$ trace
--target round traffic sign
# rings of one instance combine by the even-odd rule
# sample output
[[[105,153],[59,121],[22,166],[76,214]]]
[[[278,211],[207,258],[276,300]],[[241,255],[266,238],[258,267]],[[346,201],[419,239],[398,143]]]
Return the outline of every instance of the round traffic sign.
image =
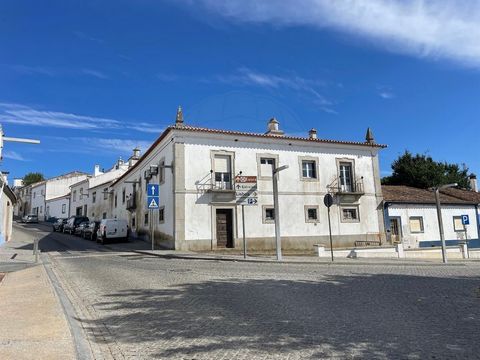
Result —
[[[324,203],[327,208],[330,208],[333,204],[334,200],[333,202],[333,196],[330,194],[326,194],[324,197]]]

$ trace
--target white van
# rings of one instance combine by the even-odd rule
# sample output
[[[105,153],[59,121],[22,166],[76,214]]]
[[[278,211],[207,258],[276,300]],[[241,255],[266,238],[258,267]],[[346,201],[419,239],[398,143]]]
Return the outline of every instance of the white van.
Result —
[[[128,241],[129,231],[127,221],[122,219],[102,219],[100,223],[99,228],[97,232],[97,241],[103,244],[109,241],[115,240]]]

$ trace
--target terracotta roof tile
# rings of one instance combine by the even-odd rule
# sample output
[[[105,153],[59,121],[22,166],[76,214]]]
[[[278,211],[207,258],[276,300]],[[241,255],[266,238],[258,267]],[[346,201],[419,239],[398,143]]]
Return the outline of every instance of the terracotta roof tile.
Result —
[[[455,197],[462,200],[473,202],[477,204],[480,204],[480,193],[474,191],[463,189],[452,188],[448,188],[448,189],[441,190],[441,192],[447,195]]]
[[[382,185],[382,191],[385,202],[402,203],[427,204],[435,204],[435,196],[434,191],[405,186],[400,186]],[[446,194],[442,191],[440,194],[440,200],[442,204],[477,204],[474,201],[463,199]]]

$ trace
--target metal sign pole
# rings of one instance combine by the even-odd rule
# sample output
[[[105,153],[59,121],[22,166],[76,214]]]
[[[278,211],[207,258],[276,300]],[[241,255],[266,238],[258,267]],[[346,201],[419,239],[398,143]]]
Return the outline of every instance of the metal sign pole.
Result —
[[[331,258],[332,262],[334,261],[333,248],[332,234],[331,225],[330,208],[329,206],[328,209],[328,216],[329,234],[330,244],[331,254]]]
[[[150,218],[151,234],[152,246],[152,250],[154,250],[155,249],[154,244],[154,235],[153,218],[153,209],[151,209],[150,212]]]
[[[248,258],[247,257],[247,246],[245,232],[245,220],[244,209],[244,205],[242,205],[242,219],[243,237],[243,245],[244,259]]]

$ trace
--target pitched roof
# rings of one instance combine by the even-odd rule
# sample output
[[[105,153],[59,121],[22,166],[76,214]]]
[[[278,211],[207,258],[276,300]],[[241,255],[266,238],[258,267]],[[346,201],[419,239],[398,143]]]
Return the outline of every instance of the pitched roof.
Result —
[[[243,136],[270,139],[274,139],[309,142],[313,144],[320,144],[324,143],[329,144],[334,144],[354,146],[359,146],[371,148],[386,148],[388,145],[381,144],[361,142],[334,140],[321,139],[317,138],[313,139],[308,137],[300,137],[284,135],[275,135],[259,133],[237,131],[205,128],[185,125],[179,126],[168,126],[152,145],[147,150],[133,166],[113,183],[114,185],[133,171],[154,149],[172,130],[197,132],[211,134],[219,134],[237,136]]]
[[[462,200],[473,202],[477,204],[480,204],[480,193],[478,192],[473,191],[464,189],[452,188],[449,188],[441,190],[441,192],[447,195],[455,197]]]
[[[382,189],[383,197],[385,202],[396,203],[430,204],[435,204],[435,196],[433,191],[406,186],[398,185],[400,186],[382,185]],[[446,194],[442,191],[440,194],[440,200],[442,204],[474,205],[479,203],[473,201],[462,199]]]

